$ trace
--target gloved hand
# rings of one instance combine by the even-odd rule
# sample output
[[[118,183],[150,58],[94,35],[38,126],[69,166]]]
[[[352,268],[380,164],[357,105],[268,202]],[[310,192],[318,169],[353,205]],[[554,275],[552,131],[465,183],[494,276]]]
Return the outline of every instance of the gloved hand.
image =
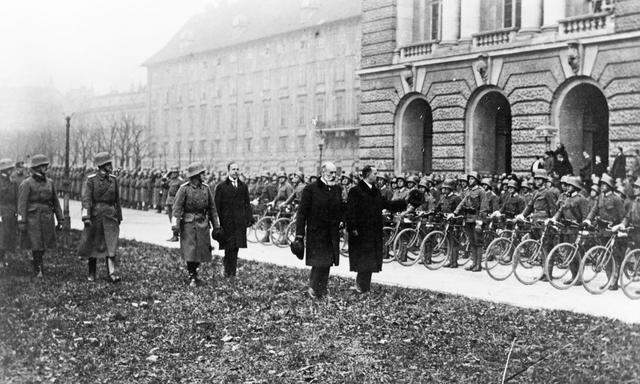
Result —
[[[224,231],[222,227],[218,226],[213,228],[211,234],[212,239],[217,241],[220,242],[224,237]]]

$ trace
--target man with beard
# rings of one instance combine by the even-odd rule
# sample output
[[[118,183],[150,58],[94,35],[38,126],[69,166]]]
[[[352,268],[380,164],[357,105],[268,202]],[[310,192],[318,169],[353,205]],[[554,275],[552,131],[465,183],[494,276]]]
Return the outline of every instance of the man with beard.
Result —
[[[47,249],[56,249],[56,226],[54,220],[54,214],[60,229],[64,220],[60,204],[52,180],[46,176],[49,165],[49,160],[44,154],[33,155],[31,166],[32,174],[19,185],[17,214],[18,228],[28,243],[27,248],[31,250],[33,271],[36,278],[43,279],[43,257]]]
[[[85,228],[79,251],[80,256],[88,258],[88,279],[91,283],[96,280],[97,259],[106,259],[109,280],[114,283],[120,280],[116,273],[116,261],[119,232],[119,227],[122,220],[122,214],[116,177],[112,174],[112,159],[108,153],[102,152],[95,156],[94,163],[98,168],[96,173],[88,176],[83,189],[82,200],[82,218]]]
[[[228,173],[227,178],[217,186],[214,194],[215,198],[215,203],[223,233],[222,238],[219,240],[220,248],[225,250],[225,254],[223,259],[224,269],[224,276],[230,278],[236,278],[238,252],[240,248],[247,248],[246,228],[253,224],[253,217],[249,194],[247,186],[239,177],[240,172],[238,164],[232,161],[228,163],[227,167]]]
[[[333,163],[325,162],[321,168],[321,177],[316,181],[307,185],[303,190],[296,220],[296,243],[303,243],[306,235],[306,265],[311,266],[310,279],[308,293],[312,299],[323,298],[327,293],[327,284],[331,266],[339,264],[340,237],[339,232],[340,223],[343,219],[342,191],[340,186],[336,185],[337,169]]]
[[[348,192],[346,223],[349,236],[349,253],[350,271],[357,272],[355,290],[359,293],[366,293],[370,291],[372,273],[380,272],[382,268],[383,246],[383,236],[382,232],[383,224],[382,210],[386,209],[393,212],[401,211],[407,207],[407,203],[405,199],[391,201],[383,199],[380,190],[376,185],[377,169],[367,164],[362,170],[361,175],[362,179]]]

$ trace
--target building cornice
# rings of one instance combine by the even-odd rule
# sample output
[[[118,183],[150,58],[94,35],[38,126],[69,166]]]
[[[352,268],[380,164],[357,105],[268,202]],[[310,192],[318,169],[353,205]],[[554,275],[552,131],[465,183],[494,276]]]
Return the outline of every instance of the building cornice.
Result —
[[[481,51],[421,60],[362,69],[355,72],[358,76],[400,71],[409,67],[424,67],[448,63],[471,61],[477,59],[479,55],[484,55],[488,57],[504,57],[535,52],[564,49],[568,43],[576,40],[565,40],[547,43],[543,43],[536,45],[507,48],[490,51]],[[576,39],[584,46],[635,39],[640,38],[640,31],[633,31],[624,33],[587,37]]]

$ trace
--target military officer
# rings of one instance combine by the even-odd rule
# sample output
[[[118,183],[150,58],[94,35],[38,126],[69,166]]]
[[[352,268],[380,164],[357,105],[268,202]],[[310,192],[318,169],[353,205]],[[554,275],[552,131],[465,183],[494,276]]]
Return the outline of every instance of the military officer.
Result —
[[[480,180],[477,172],[473,171],[467,175],[468,190],[462,200],[450,216],[464,214],[465,216],[465,222],[464,229],[470,244],[471,257],[473,262],[471,266],[465,269],[475,272],[481,271],[482,245],[482,222],[480,216],[482,204],[486,194],[479,184]],[[457,254],[451,258],[451,268],[457,268]]]
[[[531,219],[545,220],[544,219],[550,218],[556,213],[556,199],[554,193],[550,191],[546,184],[548,177],[545,170],[536,170],[534,174],[534,183],[537,189],[535,193],[525,208],[516,218],[522,220],[529,215]]]
[[[104,151],[95,155],[94,164],[98,169],[96,173],[90,174],[85,181],[82,198],[82,217],[85,227],[85,234],[80,249],[81,256],[88,257],[88,281],[95,282],[96,275],[97,259],[106,259],[109,280],[117,283],[120,279],[116,272],[116,261],[119,232],[119,226],[122,220],[122,213],[119,196],[117,179],[112,173],[112,160],[110,155]]]
[[[167,208],[167,212],[171,221],[173,216],[172,212],[174,201],[175,203],[175,197],[179,188],[184,182],[180,176],[178,167],[172,167],[167,177],[168,178],[167,185],[167,196],[165,204]],[[178,242],[178,235],[174,232],[172,237],[167,241],[174,242]]]
[[[204,181],[204,176],[206,169],[199,161],[188,165],[187,174],[189,181],[180,186],[175,197],[172,210],[173,215],[172,226],[172,231],[179,234],[181,251],[187,266],[190,287],[195,287],[201,283],[198,277],[198,268],[201,263],[210,259],[212,249],[209,234],[212,225],[214,233],[220,233],[221,229],[213,195],[209,187]]]
[[[18,185],[15,181],[11,180],[11,174],[14,169],[14,162],[10,159],[2,159],[0,162],[0,267],[7,266],[6,257],[6,253],[15,251],[17,243],[17,207]]]
[[[28,247],[32,253],[32,263],[34,275],[38,278],[43,278],[43,257],[46,250],[56,247],[56,239],[54,214],[60,228],[64,220],[60,204],[52,180],[46,177],[49,165],[49,160],[45,155],[37,154],[32,157],[31,162],[32,175],[26,179],[20,184],[18,192],[17,220],[19,229],[28,241]]]

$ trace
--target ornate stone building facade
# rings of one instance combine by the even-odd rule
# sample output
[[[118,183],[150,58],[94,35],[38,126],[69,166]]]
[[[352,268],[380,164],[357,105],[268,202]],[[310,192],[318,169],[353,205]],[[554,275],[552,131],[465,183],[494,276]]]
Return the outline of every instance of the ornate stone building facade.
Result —
[[[582,150],[610,161],[618,145],[630,150],[640,140],[640,1],[623,0],[363,0],[362,40],[360,157],[362,163],[375,162],[380,169],[399,172],[416,171],[453,173],[473,170],[485,173],[527,172],[536,155],[541,155],[549,143],[564,142],[575,169],[583,163]]]
[[[198,160],[220,169],[231,159],[237,160],[247,172],[302,169],[306,172],[314,171],[319,161],[321,144],[324,158],[334,160],[341,168],[350,169],[356,165],[358,153],[358,110],[360,82],[356,72],[360,65],[360,5],[358,1],[282,0],[265,0],[256,2],[239,1],[225,2],[190,20],[166,46],[147,61],[149,96],[149,124],[152,138],[151,145],[157,162],[185,166],[189,161]]]

